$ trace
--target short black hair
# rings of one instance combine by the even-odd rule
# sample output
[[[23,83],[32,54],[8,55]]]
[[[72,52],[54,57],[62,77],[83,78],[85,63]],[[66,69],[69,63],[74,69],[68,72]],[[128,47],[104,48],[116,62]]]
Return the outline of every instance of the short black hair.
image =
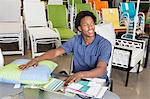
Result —
[[[78,13],[75,20],[75,27],[78,31],[78,26],[80,26],[81,19],[87,16],[90,16],[93,20],[95,24],[96,22],[96,18],[94,14],[92,12],[88,11],[82,11]]]

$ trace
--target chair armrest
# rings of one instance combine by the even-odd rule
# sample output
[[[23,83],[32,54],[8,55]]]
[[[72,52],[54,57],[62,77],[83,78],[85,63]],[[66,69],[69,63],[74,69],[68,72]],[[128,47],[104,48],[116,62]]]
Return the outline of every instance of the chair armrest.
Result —
[[[116,45],[128,47],[137,48],[144,49],[145,47],[145,41],[143,40],[126,40],[120,39],[116,39]]]
[[[51,28],[52,30],[53,26],[53,25],[51,21],[49,19],[48,24],[49,28]]]

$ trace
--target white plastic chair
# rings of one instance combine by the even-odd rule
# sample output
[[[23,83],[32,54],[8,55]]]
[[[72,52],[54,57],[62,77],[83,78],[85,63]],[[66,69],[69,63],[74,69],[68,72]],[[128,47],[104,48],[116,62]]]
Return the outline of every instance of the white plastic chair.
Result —
[[[95,32],[109,41],[112,45],[112,49],[111,56],[109,60],[109,62],[107,68],[107,75],[109,79],[109,84],[108,85],[111,91],[113,90],[113,82],[111,78],[112,64],[112,60],[113,52],[115,44],[115,41],[116,37],[114,29],[111,23],[107,24],[97,24],[95,27]]]
[[[0,43],[9,44],[17,43],[17,49],[15,50],[10,50],[10,49],[3,51],[4,56],[5,55],[20,54],[24,55],[24,49],[23,32],[23,26],[21,14],[21,1],[19,0],[0,0]]]
[[[112,60],[113,50],[115,45],[115,41],[116,37],[114,29],[111,23],[107,24],[100,24],[96,25],[95,29],[96,33],[108,40],[112,45],[112,51],[108,66],[107,67],[107,75],[109,79],[111,75],[112,64]]]
[[[48,27],[46,19],[46,15],[45,11],[44,4],[37,2],[24,2],[24,13],[26,29],[27,33],[30,37],[31,43],[32,57],[38,56],[42,54],[43,53],[38,52],[37,50],[38,44],[49,44],[54,43],[56,46],[57,47],[61,45],[61,42],[59,34],[58,34]],[[28,45],[29,43],[29,38],[28,40]]]

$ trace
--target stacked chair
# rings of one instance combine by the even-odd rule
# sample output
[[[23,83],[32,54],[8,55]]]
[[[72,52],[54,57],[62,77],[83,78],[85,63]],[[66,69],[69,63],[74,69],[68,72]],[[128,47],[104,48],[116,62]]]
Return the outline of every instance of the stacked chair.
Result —
[[[30,38],[31,47],[32,53],[32,57],[34,57],[38,56],[42,54],[42,52],[38,52],[38,44],[53,44],[57,47],[61,45],[61,42],[59,34],[53,30],[48,27],[48,22],[47,24],[45,9],[44,4],[43,4],[40,2],[32,2],[24,1],[24,11],[25,25],[26,28],[28,45],[29,45],[29,36]]]
[[[131,2],[126,3],[122,2],[121,2],[119,6],[120,18],[121,19],[127,19],[129,24],[128,28],[128,32],[121,37],[125,39],[126,37],[127,36],[133,34],[134,25],[135,21],[134,22],[136,13],[135,3]],[[138,14],[138,19],[135,20],[138,21],[136,25],[136,33],[137,35],[142,34],[144,34],[145,18],[145,17],[144,13],[140,12]],[[128,39],[130,39],[134,38],[132,37],[130,38]]]
[[[7,44],[9,47],[9,44],[12,44],[17,43],[17,47],[14,51],[14,49],[11,49],[13,50],[7,49],[4,51],[2,47],[3,53],[4,55],[8,55],[19,54],[24,55],[24,48],[23,31],[23,23],[21,13],[21,1],[19,0],[1,0],[0,3],[0,43],[3,44]]]

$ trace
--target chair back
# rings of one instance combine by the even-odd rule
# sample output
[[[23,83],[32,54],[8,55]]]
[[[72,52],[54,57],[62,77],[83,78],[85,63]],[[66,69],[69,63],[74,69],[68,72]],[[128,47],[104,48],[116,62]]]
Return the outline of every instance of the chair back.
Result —
[[[109,62],[107,68],[107,75],[110,79],[112,67],[112,59],[113,51],[115,43],[116,36],[115,33],[114,29],[111,23],[108,24],[100,24],[96,25],[95,29],[96,33],[108,40],[112,45],[112,49],[111,56],[109,60]]]
[[[69,3],[71,6],[73,1],[74,3],[75,4],[82,4],[82,0],[69,0]]]
[[[46,17],[45,8],[44,4],[40,2],[41,3],[37,2],[24,2],[24,12],[23,10],[25,18],[25,23],[27,27],[35,27],[37,26],[40,27],[38,26],[45,27],[47,26],[47,22]]]
[[[0,67],[3,67],[4,65],[4,60],[1,49],[0,50]]]
[[[81,11],[89,11],[93,13],[96,17],[96,24],[98,24],[100,20],[99,14],[95,11],[97,10],[93,10],[90,4],[75,4],[75,16]]]
[[[93,0],[94,4],[94,8],[95,10],[99,10],[101,13],[102,8],[108,8],[108,1],[103,1],[97,0]]]
[[[65,5],[49,5],[47,6],[48,16],[48,21],[49,19],[52,23],[54,28],[68,28],[68,18],[67,11]]]
[[[102,18],[104,23],[112,23],[112,24],[114,28],[118,28],[120,25],[119,20],[119,16],[118,9],[116,8],[103,8],[102,11]]]
[[[93,10],[92,9],[92,8],[90,4],[75,4],[76,15],[81,11]]]
[[[120,14],[126,13],[130,14],[129,15],[130,20],[132,17],[134,19],[135,14],[136,15],[135,3],[131,2],[121,2],[119,8]]]
[[[19,0],[0,0],[0,22],[20,22],[21,18],[20,19],[21,13],[21,1]]]

